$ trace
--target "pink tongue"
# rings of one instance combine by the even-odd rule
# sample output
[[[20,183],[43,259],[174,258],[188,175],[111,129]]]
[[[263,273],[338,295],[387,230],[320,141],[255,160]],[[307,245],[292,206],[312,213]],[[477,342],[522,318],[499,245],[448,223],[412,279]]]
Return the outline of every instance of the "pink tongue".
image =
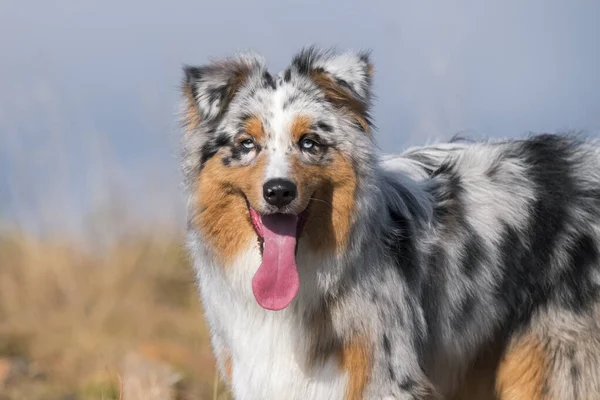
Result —
[[[295,258],[296,237],[298,217],[294,215],[280,215],[262,215],[262,233],[264,244],[262,263],[253,278],[252,283],[253,293],[259,305],[266,309],[277,311],[283,309],[289,305],[297,294],[299,287],[299,280]]]

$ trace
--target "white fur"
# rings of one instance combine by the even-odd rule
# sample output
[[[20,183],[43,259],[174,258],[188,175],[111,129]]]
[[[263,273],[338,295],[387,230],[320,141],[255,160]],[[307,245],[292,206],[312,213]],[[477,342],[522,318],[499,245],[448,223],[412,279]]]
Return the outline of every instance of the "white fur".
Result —
[[[291,143],[289,131],[290,126],[293,121],[293,114],[284,110],[282,105],[287,94],[284,87],[277,90],[272,99],[270,111],[273,113],[273,117],[270,121],[266,134],[270,135],[268,153],[268,161],[266,171],[266,180],[277,178],[288,178],[290,173],[288,157],[286,157],[286,151]]]
[[[299,310],[303,297],[301,293],[291,306],[279,312],[265,310],[258,305],[253,296],[251,286],[252,278],[260,261],[260,255],[254,242],[248,244],[248,250],[231,265],[224,268],[206,258],[206,254],[196,254],[198,277],[206,315],[212,334],[214,346],[222,376],[226,376],[225,368],[226,358],[230,357],[233,365],[231,386],[237,400],[294,399],[343,399],[347,380],[345,373],[340,368],[338,359],[334,357],[319,365],[309,366],[304,358],[308,344],[301,334],[302,330]],[[197,250],[200,246],[191,246]]]

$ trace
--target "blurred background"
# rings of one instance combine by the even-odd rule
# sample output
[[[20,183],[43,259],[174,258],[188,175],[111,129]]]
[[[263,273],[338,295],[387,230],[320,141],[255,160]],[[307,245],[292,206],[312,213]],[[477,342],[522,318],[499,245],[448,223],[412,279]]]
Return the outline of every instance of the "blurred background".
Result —
[[[0,7],[0,400],[126,399],[127,377],[140,369],[168,382],[172,392],[156,398],[191,399],[226,398],[226,390],[216,377],[201,309],[193,284],[193,275],[182,246],[185,218],[177,164],[179,84],[182,64],[197,64],[249,48],[264,53],[273,72],[283,69],[298,49],[309,44],[371,50],[376,69],[374,114],[380,148],[388,153],[460,134],[471,137],[514,137],[540,131],[581,130],[594,137],[600,133],[600,3],[596,1],[521,0],[467,1],[394,1],[322,0],[212,1],[198,0],[156,1],[2,0]]]

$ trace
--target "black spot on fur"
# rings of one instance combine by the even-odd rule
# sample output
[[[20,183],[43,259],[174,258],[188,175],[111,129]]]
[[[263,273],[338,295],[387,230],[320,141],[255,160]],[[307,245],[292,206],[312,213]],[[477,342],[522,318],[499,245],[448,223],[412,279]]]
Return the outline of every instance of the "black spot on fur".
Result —
[[[336,81],[338,85],[342,87],[354,96],[358,98],[359,96],[358,95],[352,86],[345,80],[340,78],[336,78]]]
[[[396,321],[401,328],[405,323],[405,320],[403,311],[399,304],[398,303],[394,303],[393,306],[394,310],[394,314],[396,317]]]
[[[573,363],[571,367],[570,372],[572,387],[572,398],[574,399],[578,399],[580,398],[579,393],[579,381],[581,377],[581,373],[579,367],[579,366],[574,363]]]
[[[229,145],[231,142],[230,138],[227,134],[223,133],[221,133],[216,137],[215,141],[215,145],[218,147],[221,147]]]
[[[221,101],[226,98],[228,87],[227,85],[223,85],[214,88],[208,91],[209,102],[214,103],[218,101]]]
[[[542,386],[541,393],[543,396],[547,396],[550,392],[550,386],[548,381],[546,380],[548,379],[544,379]]]
[[[418,284],[420,276],[420,269],[416,260],[417,252],[414,240],[410,237],[414,234],[410,228],[409,220],[397,210],[392,207],[388,207],[388,211],[390,223],[384,238],[383,242],[387,248],[391,258],[401,274],[407,282],[409,286]]]
[[[390,380],[395,381],[396,379],[395,374],[393,368],[394,367],[390,364],[388,364],[388,371],[390,379]]]
[[[184,67],[185,79],[185,83],[190,89],[194,98],[197,99],[198,95],[198,91],[196,83],[200,80],[202,76],[202,72],[201,68],[189,66]]]
[[[384,351],[387,357],[388,355],[388,358],[391,354],[391,345],[388,337],[386,333],[385,335],[384,333],[382,341]]]
[[[536,189],[536,200],[533,204],[527,227],[521,232],[506,224],[500,247],[501,263],[503,278],[497,292],[514,316],[510,330],[514,329],[527,323],[535,310],[547,304],[552,298],[554,293],[561,293],[555,298],[559,305],[576,309],[580,309],[589,302],[592,292],[588,277],[589,265],[597,256],[596,251],[591,247],[590,238],[580,238],[575,246],[576,251],[570,251],[571,259],[567,266],[556,254],[557,244],[568,235],[567,229],[571,223],[569,210],[576,196],[576,188],[573,181],[571,141],[554,135],[542,135],[515,144],[515,156],[525,161],[528,173]],[[561,280],[549,273],[549,269],[558,265],[564,273]],[[565,294],[568,301],[563,300]]]
[[[464,191],[459,174],[454,169],[454,165],[448,162],[441,165],[437,170],[432,173],[432,177],[436,183],[430,190],[430,192],[436,201],[434,209],[434,217],[442,229],[450,234],[460,231],[462,227],[465,228],[465,209],[461,197]]]
[[[492,180],[494,180],[495,177],[500,170],[500,163],[497,161],[491,165],[485,173],[486,177],[487,177]]]
[[[578,366],[576,365],[578,364],[573,363],[570,370],[570,374],[572,378],[574,385],[575,383],[575,382],[579,380],[580,376],[580,371]]]
[[[463,248],[463,252],[460,264],[464,273],[470,278],[472,278],[476,272],[486,260],[486,254],[483,241],[476,233],[471,233],[468,238]]]
[[[284,78],[283,78],[286,83],[289,83],[291,80],[291,73],[292,73],[290,68],[287,68],[284,74]]]
[[[437,170],[432,173],[432,180],[435,184],[430,188],[430,192],[435,200],[434,211],[434,222],[439,230],[439,241],[433,245],[429,252],[427,267],[427,274],[421,294],[421,299],[427,321],[428,333],[428,340],[433,342],[436,340],[435,333],[439,330],[440,312],[440,301],[446,297],[443,281],[448,269],[448,255],[445,249],[447,240],[453,240],[473,230],[466,220],[466,212],[462,198],[464,191],[459,173],[455,169],[455,164],[448,162],[441,165]],[[477,265],[478,257],[482,256],[483,251],[477,249],[473,252],[463,247],[463,254],[467,255],[462,261],[467,277],[476,272],[471,267]],[[473,243],[482,246],[478,238],[474,233],[471,238]],[[462,317],[469,317],[464,314],[459,314],[458,323],[463,322]],[[468,302],[465,306],[471,306]]]
[[[201,79],[202,74],[201,72],[201,68],[197,67],[189,66],[185,66],[184,70],[188,83],[192,83]]]
[[[232,146],[230,150],[230,156],[226,157],[222,160],[224,165],[228,166],[234,161],[239,161],[243,155],[247,154],[253,151],[259,152],[262,148],[256,143],[254,149],[248,149],[240,145]]]
[[[599,288],[594,283],[591,276],[593,269],[598,266],[599,256],[598,250],[592,238],[588,235],[584,234],[577,238],[573,244],[568,250],[569,262],[567,265],[567,269],[560,280],[566,290],[561,291],[561,299],[573,310],[579,312],[584,311],[587,305],[599,298]]]
[[[332,126],[324,122],[320,121],[317,124],[318,128],[326,132],[332,132],[333,130]]]
[[[431,158],[424,155],[418,154],[410,154],[405,157],[407,157],[416,161],[423,165],[421,165],[421,167],[427,174],[430,178],[433,174],[438,171],[430,166],[435,162]]]
[[[291,105],[298,100],[299,96],[296,94],[292,94],[294,95],[289,96],[284,102],[282,107],[284,111],[285,110]]]
[[[370,55],[369,52],[364,51],[366,52],[361,52],[359,55],[360,60],[364,62],[364,63],[368,65],[370,62],[369,57],[370,59]]]
[[[242,155],[246,154],[250,151],[253,151],[240,146],[236,146],[231,149],[231,159],[237,161],[241,159]]]
[[[468,322],[472,319],[473,315],[473,311],[477,303],[477,298],[473,293],[469,291],[461,301],[459,308],[455,310],[451,320],[452,328],[458,332],[462,332],[468,326]]]
[[[276,84],[273,78],[269,72],[267,71],[265,71],[263,75],[263,80],[265,87],[274,89],[276,88]]]
[[[529,300],[530,294],[528,289],[532,289],[536,287],[535,281],[539,274],[534,271],[528,272],[527,267],[538,268],[535,262],[528,254],[528,249],[519,234],[513,227],[506,225],[504,229],[503,239],[499,248],[499,252],[502,256],[501,265],[504,269],[504,274],[503,281],[498,291],[498,295],[503,297],[505,301],[511,310],[516,313],[516,324],[523,323],[525,318],[531,313],[532,307]]]
[[[214,138],[206,142],[200,151],[200,168],[203,168],[204,164],[217,153],[220,148],[226,146],[230,144],[230,139],[228,135],[224,133],[220,133]]]
[[[423,219],[425,214],[420,204],[410,191],[405,188],[401,183],[393,179],[389,179],[385,181],[389,186],[388,193],[395,193],[398,197],[395,202],[388,202],[387,211],[389,218],[389,222],[386,226],[386,230],[382,241],[387,250],[386,253],[390,255],[391,259],[407,283],[409,288],[415,291],[414,294],[419,295],[422,276],[422,270],[415,241],[416,230],[415,225],[416,221],[409,219],[405,213],[412,216],[415,220],[419,220]],[[405,205],[406,211],[400,210],[394,203]]]
[[[418,358],[418,362],[421,368],[424,369],[426,360],[425,357],[427,354],[426,350],[428,345],[429,335],[428,327],[420,316],[421,307],[416,304],[417,299],[411,298],[407,298],[405,303],[409,311],[410,321],[413,325],[411,342],[412,340],[413,347],[416,351]]]
[[[300,74],[304,75],[308,75],[311,71],[314,61],[318,54],[317,50],[313,46],[308,48],[304,49],[297,55],[296,55],[292,61],[292,64]]]
[[[387,363],[389,377],[392,381],[396,381],[396,377],[391,360],[392,356],[392,353],[391,344],[387,335],[387,334],[384,333],[382,339],[382,345]]]
[[[415,385],[416,383],[412,378],[406,377],[399,383],[399,388],[404,391],[411,391]]]
[[[434,340],[436,331],[438,330],[440,318],[440,301],[444,296],[442,283],[444,275],[447,268],[447,256],[443,246],[438,245],[434,245],[430,250],[429,256],[427,262],[427,274],[424,280],[420,299],[427,322],[427,341]],[[430,345],[426,341],[425,346]]]

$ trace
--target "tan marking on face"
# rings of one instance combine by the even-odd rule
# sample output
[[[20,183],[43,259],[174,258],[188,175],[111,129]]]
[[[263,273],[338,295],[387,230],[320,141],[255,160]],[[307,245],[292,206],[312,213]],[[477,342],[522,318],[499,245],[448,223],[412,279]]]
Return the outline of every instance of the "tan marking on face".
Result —
[[[350,117],[354,119],[363,129],[366,133],[370,133],[369,126],[365,117],[367,110],[365,105],[325,73],[320,71],[312,71],[311,76],[312,80],[319,86],[329,101],[346,111]]]
[[[311,120],[308,116],[300,115],[295,118],[291,125],[291,132],[294,143],[297,143],[303,135],[309,132],[311,128]]]
[[[262,122],[259,117],[253,116],[247,120],[244,126],[246,132],[254,138],[258,142],[262,142],[264,135],[264,130]]]
[[[345,251],[353,219],[353,215],[355,208],[355,195],[357,180],[353,166],[338,150],[330,147],[332,162],[325,166],[313,165],[306,165],[297,159],[292,160],[293,179],[297,182],[299,202],[305,206],[310,203],[308,219],[301,234],[302,239],[307,240],[312,250],[318,252],[334,251],[339,253]]]
[[[372,350],[368,343],[364,338],[358,337],[352,337],[342,348],[340,359],[341,367],[347,374],[347,385],[344,400],[362,400],[364,397],[364,391],[367,386],[372,368]]]
[[[251,221],[245,198],[252,204],[259,204],[261,200],[262,186],[264,171],[264,157],[259,156],[255,163],[249,166],[231,167],[224,166],[218,153],[205,163],[204,167],[199,175],[196,193],[196,214],[191,223],[201,232],[207,242],[211,245],[220,261],[226,264],[230,264],[246,249],[253,239],[258,240]]]
[[[513,341],[501,360],[498,369],[496,377],[496,389],[499,400],[543,400],[547,399],[544,388],[545,381],[547,377],[548,359],[538,338],[531,335],[525,335]]]

